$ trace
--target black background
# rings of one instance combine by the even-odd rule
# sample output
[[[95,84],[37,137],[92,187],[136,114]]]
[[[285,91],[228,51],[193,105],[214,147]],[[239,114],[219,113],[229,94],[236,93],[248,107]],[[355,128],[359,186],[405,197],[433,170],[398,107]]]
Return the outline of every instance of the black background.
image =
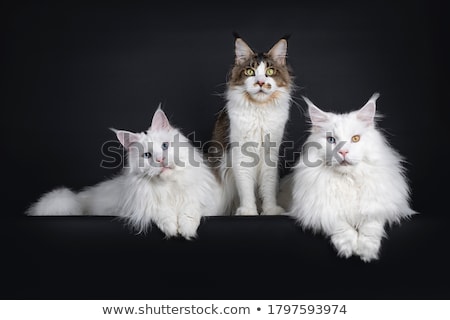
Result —
[[[59,3],[7,4],[3,6],[2,59],[3,205],[4,264],[9,285],[3,287],[2,296],[12,298],[293,298],[450,298],[445,225],[449,222],[445,208],[446,184],[448,176],[445,126],[448,121],[448,34],[445,19],[449,13],[443,1],[354,1],[305,1],[289,4],[278,2],[271,5],[231,1],[198,5],[193,3],[97,2],[85,3]],[[102,168],[102,143],[115,138],[109,127],[141,132],[149,126],[154,111],[160,102],[173,124],[203,144],[210,138],[216,112],[223,107],[226,76],[234,57],[233,31],[237,31],[256,51],[268,50],[282,35],[291,34],[288,45],[288,61],[294,70],[296,88],[285,140],[294,142],[294,150],[298,150],[306,136],[305,105],[299,96],[305,95],[324,110],[344,112],[360,108],[374,92],[381,92],[377,110],[385,116],[379,123],[391,143],[405,158],[412,189],[412,207],[421,214],[403,225],[389,230],[380,261],[367,265],[354,258],[347,260],[337,258],[325,239],[303,232],[286,217],[229,218],[209,218],[201,225],[197,242],[167,240],[155,229],[146,236],[131,234],[120,222],[107,218],[28,218],[22,213],[43,193],[63,184],[75,190],[113,176],[120,169]],[[287,162],[293,161],[292,150],[287,150]]]

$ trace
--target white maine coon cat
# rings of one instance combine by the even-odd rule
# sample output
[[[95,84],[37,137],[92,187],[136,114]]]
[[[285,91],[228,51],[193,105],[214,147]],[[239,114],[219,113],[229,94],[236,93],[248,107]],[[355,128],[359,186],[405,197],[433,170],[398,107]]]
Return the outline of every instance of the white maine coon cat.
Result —
[[[225,107],[219,112],[215,126],[212,139],[218,146],[217,156],[213,157],[209,153],[209,162],[215,169],[227,191],[226,194],[236,215],[258,215],[258,208],[265,215],[272,215],[284,213],[284,209],[277,204],[278,176],[278,155],[289,113],[293,77],[289,67],[286,62],[287,48],[287,40],[283,37],[266,53],[255,53],[239,36],[235,34],[235,62],[231,69],[227,86]]]
[[[146,132],[136,133],[120,130],[114,130],[118,139],[128,153],[127,165],[118,176],[76,193],[66,188],[56,189],[42,196],[40,200],[29,208],[27,214],[40,216],[47,215],[111,215],[124,217],[137,231],[146,231],[153,221],[168,237],[180,235],[188,239],[195,237],[202,215],[220,215],[224,213],[222,190],[212,171],[205,162],[201,153],[190,144],[189,140],[170,124],[164,113],[159,107],[154,114],[151,126]]]
[[[409,206],[409,188],[405,178],[401,157],[388,143],[375,124],[376,110],[376,101],[379,95],[375,93],[360,110],[344,114],[338,114],[322,111],[306,98],[311,124],[311,132],[305,143],[298,163],[291,174],[284,178],[280,187],[280,201],[288,207],[291,215],[305,228],[311,229],[315,232],[321,232],[330,238],[339,255],[347,258],[354,254],[367,262],[378,258],[382,238],[385,234],[384,228],[386,223],[396,222],[415,213]]]

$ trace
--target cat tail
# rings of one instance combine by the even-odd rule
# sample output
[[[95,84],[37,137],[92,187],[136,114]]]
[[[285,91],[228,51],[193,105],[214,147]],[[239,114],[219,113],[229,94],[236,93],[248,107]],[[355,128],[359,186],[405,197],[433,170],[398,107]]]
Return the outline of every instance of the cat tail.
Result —
[[[83,215],[83,206],[77,194],[67,188],[59,188],[45,194],[35,203],[26,211],[26,214],[32,216],[58,216],[79,215]]]

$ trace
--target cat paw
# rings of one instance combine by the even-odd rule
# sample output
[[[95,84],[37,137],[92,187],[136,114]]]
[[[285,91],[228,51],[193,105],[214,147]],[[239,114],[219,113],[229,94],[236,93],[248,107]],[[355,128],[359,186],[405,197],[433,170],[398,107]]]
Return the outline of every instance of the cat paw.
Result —
[[[200,224],[200,217],[195,217],[184,215],[179,218],[178,233],[186,239],[191,240],[197,236],[197,230]]]
[[[355,251],[357,247],[358,235],[357,231],[353,229],[350,229],[343,232],[338,233],[331,235],[331,241],[336,249],[338,256],[346,258],[350,258]]]
[[[273,206],[275,207],[271,207],[264,210],[263,211],[261,214],[262,215],[281,215],[286,213],[286,210],[283,208],[279,206]]]
[[[360,235],[358,239],[357,247],[356,252],[364,262],[370,262],[378,259],[378,255],[381,244],[381,239]]]
[[[174,221],[163,221],[165,222],[156,223],[159,229],[165,234],[166,238],[174,237],[178,235],[178,226],[176,222]]]
[[[258,215],[256,208],[240,207],[236,210],[236,211],[235,215],[240,216],[247,216]]]

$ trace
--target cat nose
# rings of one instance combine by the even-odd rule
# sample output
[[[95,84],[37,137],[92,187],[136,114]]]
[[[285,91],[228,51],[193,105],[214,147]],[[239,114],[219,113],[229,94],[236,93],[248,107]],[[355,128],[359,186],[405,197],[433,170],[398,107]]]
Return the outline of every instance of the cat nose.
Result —
[[[166,159],[163,157],[156,157],[156,159],[155,159],[157,163],[161,163]]]
[[[345,157],[348,153],[348,150],[341,150],[337,152],[340,154],[345,158]]]
[[[258,83],[257,84],[262,87],[265,83],[266,82],[260,80],[256,82]]]

